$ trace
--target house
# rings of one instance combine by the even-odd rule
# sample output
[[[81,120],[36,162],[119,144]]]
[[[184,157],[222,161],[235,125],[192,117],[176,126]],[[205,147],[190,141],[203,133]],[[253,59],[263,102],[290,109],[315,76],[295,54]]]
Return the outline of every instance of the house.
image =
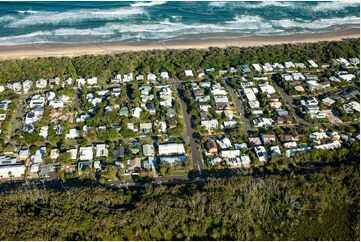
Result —
[[[133,73],[128,73],[124,75],[123,76],[123,82],[126,82],[124,83],[131,81],[133,81]]]
[[[240,150],[234,149],[236,150],[221,150],[220,155],[223,158],[235,158],[240,156]]]
[[[295,148],[287,150],[286,151],[286,157],[288,157],[288,158],[293,156],[300,152],[309,152],[311,149],[311,147],[306,147],[302,148]]]
[[[167,122],[170,129],[173,129],[177,127],[177,120],[173,118],[169,118],[168,120],[167,118]]]
[[[71,129],[70,129],[68,134],[66,134],[66,138],[71,139],[78,138],[79,136],[79,131],[75,128]]]
[[[262,67],[258,64],[252,64],[251,66],[253,70],[257,72],[261,72],[262,71]]]
[[[287,73],[283,73],[285,74],[281,74],[281,76],[284,80],[288,82],[292,82],[294,79],[292,75]]]
[[[315,149],[319,149],[326,150],[340,148],[341,146],[341,142],[339,141],[333,141],[333,142],[325,144],[318,145],[314,146]]]
[[[254,147],[254,149],[259,161],[263,164],[263,163],[267,162],[268,158],[268,154],[265,148],[263,147],[265,146],[258,146]]]
[[[77,78],[76,81],[78,88],[82,88],[81,87],[85,86],[86,82],[87,81],[83,78]]]
[[[108,157],[108,149],[106,144],[96,144],[96,148],[95,146],[96,151],[96,155],[97,159],[99,157]]]
[[[127,126],[128,129],[133,131],[134,132],[138,132],[138,128],[135,127],[134,123],[128,123]]]
[[[209,130],[212,129],[217,129],[219,124],[218,125],[218,121],[217,119],[213,119],[211,120],[207,120],[201,121],[201,126],[202,126]]]
[[[295,66],[293,62],[289,61],[288,62],[284,62],[284,65],[286,69],[290,69],[295,68]]]
[[[121,75],[122,74],[118,74],[116,75],[111,79],[111,83],[117,84],[121,83],[122,80]]]
[[[304,75],[298,72],[294,72],[293,74],[292,72],[292,78],[296,81],[304,81],[306,79]]]
[[[15,178],[20,178],[24,176],[26,168],[24,164],[22,164],[16,163],[16,158],[12,158],[7,156],[0,156],[0,179]]]
[[[46,151],[46,147],[40,147],[35,153],[35,154],[31,156],[32,163],[43,163],[43,158]]]
[[[166,113],[167,117],[171,118],[176,116],[176,113],[174,109],[172,108],[168,108],[167,111],[167,115]]]
[[[143,154],[143,155],[149,157],[153,157],[155,153],[154,146],[149,144],[145,144],[142,146]]]
[[[36,88],[41,89],[43,89],[47,87],[47,81],[44,79],[40,79],[36,81],[35,84]]]
[[[165,144],[159,144],[158,147],[158,154],[161,156],[166,155],[185,154],[185,149],[183,144],[181,143],[169,143]]]
[[[39,132],[39,136],[44,138],[45,140],[48,136],[48,130],[49,126],[44,126],[42,127],[41,127]]]
[[[192,70],[185,70],[185,76],[188,77],[193,77],[193,73]]]
[[[147,103],[146,106],[148,112],[153,115],[157,113],[156,112],[155,106],[153,102],[149,102],[151,103]]]
[[[276,93],[276,91],[274,87],[267,82],[263,84],[260,84],[259,86],[260,88],[262,93],[265,93],[271,95]]]
[[[329,138],[327,134],[324,132],[314,132],[310,134],[309,137],[310,139],[318,141],[323,139],[327,139]]]
[[[118,115],[123,116],[128,116],[129,112],[128,113],[128,108],[127,107],[123,107],[118,111]]]
[[[168,80],[169,79],[169,75],[168,72],[161,72],[160,75],[162,80]]]
[[[282,64],[278,63],[274,63],[272,66],[275,71],[277,71],[285,69],[285,68]]]
[[[29,92],[31,90],[33,86],[33,81],[29,80],[26,80],[22,83],[23,87],[23,91],[25,94]]]
[[[272,119],[268,118],[263,118],[259,117],[257,118],[252,121],[254,126],[259,127],[268,127],[273,126],[274,121]]]
[[[301,69],[306,69],[306,65],[303,63],[294,63],[296,68]]]
[[[241,65],[240,68],[243,73],[250,73],[251,71],[250,67],[249,66],[244,64],[245,65]]]
[[[19,150],[17,159],[21,161],[26,160],[28,159],[30,154],[29,155],[29,150],[28,148],[26,149],[21,149]]]
[[[159,163],[162,164],[167,164],[171,165],[180,164],[186,161],[186,156],[182,155],[178,155],[176,156],[160,156],[159,159]]]
[[[273,71],[273,67],[268,63],[265,63],[262,67],[265,73],[266,72],[272,72]]]
[[[138,107],[134,108],[132,110],[132,117],[139,118],[141,113],[142,109]]]
[[[352,74],[348,74],[347,72],[345,73],[340,73],[336,76],[342,81],[346,81],[347,82],[351,81],[356,78],[356,76]]]
[[[151,82],[155,82],[157,79],[156,75],[152,73],[149,73],[147,76],[147,81]]]
[[[335,101],[329,97],[325,97],[327,98],[322,99],[322,103],[327,106],[329,107],[333,105],[336,101]]]
[[[7,113],[4,113],[0,114],[0,121],[4,121],[5,120],[7,115],[5,114]]]
[[[50,159],[55,160],[58,158],[59,154],[59,150],[60,149],[55,148],[51,149],[51,151],[49,157]]]
[[[93,146],[89,146],[85,147],[80,147],[79,150],[79,160],[82,161],[92,161],[93,159]]]
[[[305,90],[303,87],[304,86],[298,85],[293,88],[298,92],[302,93],[306,91]]]
[[[140,74],[142,75],[138,75],[135,77],[136,81],[143,81],[144,79],[144,75]]]
[[[86,82],[87,82],[88,85],[96,85],[98,82],[98,78],[96,77],[91,77],[93,78],[88,78]]]
[[[139,128],[143,135],[144,134],[151,133],[152,131],[152,123],[150,122],[145,123],[141,122],[139,126]]]
[[[243,167],[246,168],[250,168],[251,159],[249,159],[251,158],[247,155],[244,154],[240,156],[240,159]]]
[[[276,140],[276,138],[274,134],[261,134],[261,138],[264,145],[275,142]]]
[[[310,68],[318,68],[318,65],[314,62],[316,61],[310,60],[308,60],[308,61]]]
[[[22,84],[19,82],[12,82],[14,83],[9,83],[8,82],[7,87],[15,92],[19,93],[20,91],[21,93],[22,88]]]
[[[279,146],[272,146],[270,147],[270,151],[271,151],[273,155],[277,156],[281,156],[282,154]]]
[[[289,112],[287,110],[283,109],[276,109],[276,112],[279,117],[288,117],[289,116]]]
[[[249,144],[250,142],[253,146],[254,145],[258,146],[262,144],[261,141],[262,140],[258,137],[250,137],[248,138],[249,140]]]
[[[207,139],[206,146],[207,152],[212,153],[217,153],[218,151],[218,147],[215,141],[211,139],[209,139],[208,141]]]
[[[228,96],[214,96],[214,100],[215,104],[217,110],[222,110],[228,107],[229,101],[227,97]]]
[[[167,127],[167,123],[164,121],[160,121],[159,124],[159,128],[162,133],[166,133]]]
[[[229,138],[225,137],[225,138],[216,141],[219,146],[222,150],[226,149],[233,148],[232,144]]]
[[[72,160],[76,160],[77,158],[78,153],[78,149],[77,148],[73,148],[66,151],[70,153],[70,156]]]

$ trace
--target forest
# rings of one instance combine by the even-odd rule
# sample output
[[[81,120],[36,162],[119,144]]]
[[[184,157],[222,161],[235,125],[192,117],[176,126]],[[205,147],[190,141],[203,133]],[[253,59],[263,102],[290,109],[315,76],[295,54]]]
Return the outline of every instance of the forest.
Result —
[[[176,75],[180,78],[184,78],[184,69],[209,68],[221,69],[242,64],[291,61],[298,62],[305,62],[309,59],[313,59],[317,62],[326,61],[333,58],[345,57],[344,58],[358,56],[360,51],[360,44],[359,39],[349,39],[351,40],[328,42],[293,44],[289,44],[255,47],[239,48],[241,47],[198,49],[176,50],[159,50],[135,52],[130,52],[108,55],[88,55],[71,58],[67,57],[58,58],[52,57],[29,59],[6,60],[0,61],[0,85],[9,81],[36,80],[40,78],[51,78],[58,77],[62,79],[68,77],[76,78],[81,76],[85,78],[95,76],[105,82],[118,73],[124,74],[130,72],[147,73],[151,72],[158,74],[162,71],[168,71],[172,78]]]
[[[321,169],[312,169],[302,174],[272,175],[257,177],[246,176],[225,179],[215,178],[206,182],[174,185],[147,185],[141,188],[113,189],[102,187],[69,188],[63,191],[40,189],[4,192],[0,198],[0,240],[7,240],[359,240],[359,168],[358,161],[336,167],[325,167]]]

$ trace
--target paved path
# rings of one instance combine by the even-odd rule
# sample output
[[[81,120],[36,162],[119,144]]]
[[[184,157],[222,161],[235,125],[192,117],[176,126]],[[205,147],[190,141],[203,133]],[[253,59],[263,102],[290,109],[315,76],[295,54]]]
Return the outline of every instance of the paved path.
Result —
[[[181,83],[178,78],[175,81],[175,86],[177,90],[179,95],[182,108],[183,114],[186,130],[186,137],[185,137],[189,142],[191,149],[191,153],[193,164],[193,168],[194,170],[198,170],[200,173],[204,168],[204,163],[203,161],[201,152],[199,150],[198,146],[193,137],[193,133],[198,132],[192,128],[191,121],[191,116],[187,111],[187,105],[183,99],[183,93],[181,87]]]

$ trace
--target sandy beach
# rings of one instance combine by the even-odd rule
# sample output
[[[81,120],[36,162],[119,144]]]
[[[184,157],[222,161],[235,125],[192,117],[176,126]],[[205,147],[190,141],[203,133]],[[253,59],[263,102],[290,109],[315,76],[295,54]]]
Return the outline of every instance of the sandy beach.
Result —
[[[162,49],[177,49],[200,48],[218,47],[223,48],[234,46],[242,47],[270,45],[290,43],[307,43],[323,41],[335,41],[344,40],[352,38],[360,38],[360,28],[349,30],[325,33],[305,34],[298,34],[283,36],[261,36],[243,37],[231,39],[218,39],[196,40],[177,40],[158,42],[143,42],[139,43],[129,42],[97,43],[79,44],[30,44],[24,45],[0,46],[0,59],[18,59],[25,58],[48,57],[65,57],[63,56],[71,57],[83,55],[88,55],[109,54],[120,53],[130,51],[138,51]]]

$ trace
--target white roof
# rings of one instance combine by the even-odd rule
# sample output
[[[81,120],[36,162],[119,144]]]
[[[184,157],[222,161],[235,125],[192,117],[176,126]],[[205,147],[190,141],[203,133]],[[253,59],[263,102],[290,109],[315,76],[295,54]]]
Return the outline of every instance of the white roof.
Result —
[[[78,158],[81,160],[92,160],[93,158],[93,147],[91,146],[87,147],[80,147],[79,152],[80,157]]]
[[[193,73],[192,70],[185,70],[185,73],[186,77],[193,77]]]
[[[183,144],[181,143],[169,143],[167,144],[160,144],[158,145],[159,155],[163,155],[178,154],[183,154],[185,153],[185,149]]]

